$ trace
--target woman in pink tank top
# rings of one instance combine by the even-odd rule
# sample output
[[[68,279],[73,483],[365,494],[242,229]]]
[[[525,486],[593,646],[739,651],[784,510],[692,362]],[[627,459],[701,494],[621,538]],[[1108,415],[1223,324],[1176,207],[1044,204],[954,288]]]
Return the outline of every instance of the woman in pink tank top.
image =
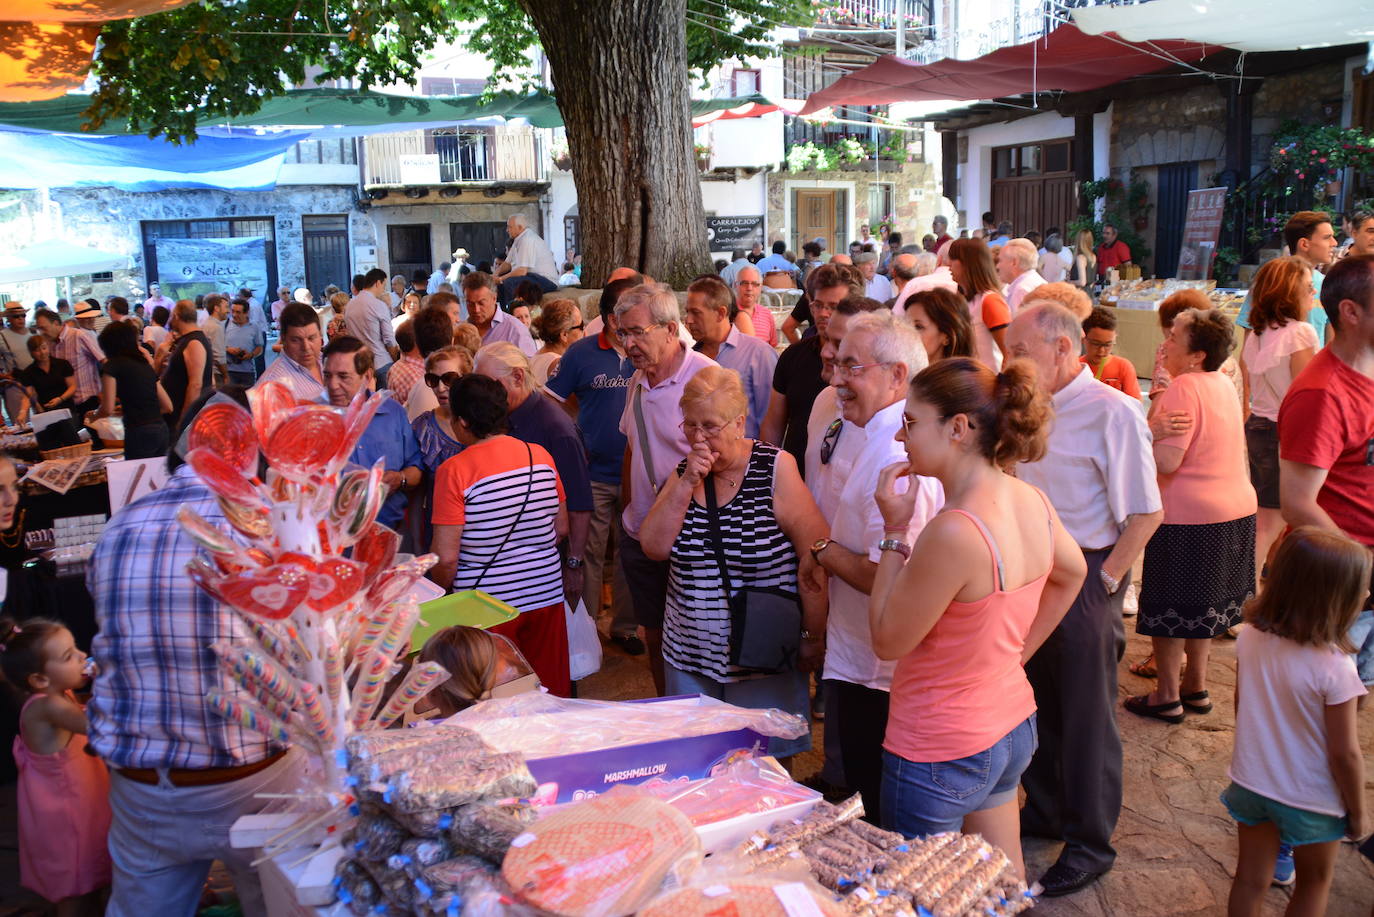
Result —
[[[1005,851],[1023,876],[1016,788],[1036,746],[1034,695],[1022,667],[1067,612],[1087,573],[1083,556],[1042,494],[1004,471],[1016,463],[1042,457],[1050,418],[1049,398],[1029,364],[1015,361],[998,374],[973,359],[940,360],[916,376],[910,387],[900,439],[909,460],[886,468],[880,476],[876,496],[890,539],[899,538],[913,510],[911,496],[895,493],[894,480],[909,473],[936,477],[945,488],[945,509],[927,525],[910,551],[899,541],[885,540],[868,610],[874,648],[880,658],[897,660],[885,739],[881,812],[887,827],[912,837],[959,830],[979,833]]]

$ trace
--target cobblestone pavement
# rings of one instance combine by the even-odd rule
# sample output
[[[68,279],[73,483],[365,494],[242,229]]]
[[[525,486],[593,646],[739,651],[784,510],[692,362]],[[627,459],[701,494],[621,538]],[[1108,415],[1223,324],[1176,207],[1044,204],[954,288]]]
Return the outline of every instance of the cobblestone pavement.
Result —
[[[1141,718],[1118,709],[1125,759],[1124,807],[1114,840],[1119,855],[1116,867],[1098,883],[1074,895],[1041,902],[1034,913],[1070,917],[1162,917],[1223,914],[1237,855],[1234,826],[1217,797],[1226,785],[1234,730],[1235,643],[1219,639],[1214,645],[1209,666],[1209,686],[1215,710],[1206,716],[1190,716],[1180,727]],[[1374,917],[1374,866],[1349,845],[1341,845],[1327,917]],[[644,657],[631,658],[608,644],[601,673],[579,683],[582,697],[607,699],[642,697],[652,690]],[[1149,639],[1133,635],[1133,619],[1127,619],[1128,649],[1121,666],[1121,697],[1151,691],[1154,682],[1127,673],[1126,665],[1149,654]],[[1025,852],[1028,870],[1033,879],[1055,860],[1059,844],[1027,838]],[[1360,730],[1368,771],[1367,794],[1374,803],[1374,705],[1361,712]],[[796,758],[795,776],[805,779],[820,769],[820,754],[814,750]],[[1289,892],[1275,887],[1269,894],[1264,917],[1282,914]],[[819,726],[814,734],[819,748]]]

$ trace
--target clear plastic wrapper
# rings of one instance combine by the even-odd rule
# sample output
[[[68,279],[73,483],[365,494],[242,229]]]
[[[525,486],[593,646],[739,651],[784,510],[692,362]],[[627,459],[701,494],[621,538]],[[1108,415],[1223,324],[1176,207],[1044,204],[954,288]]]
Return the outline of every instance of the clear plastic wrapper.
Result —
[[[486,700],[454,715],[445,723],[471,728],[497,751],[520,752],[533,759],[749,728],[765,736],[792,739],[805,735],[810,728],[804,718],[775,709],[747,709],[726,704],[626,703],[561,698],[541,693],[523,693],[515,696]]]
[[[694,826],[709,825],[742,815],[764,813],[795,803],[820,799],[819,793],[793,781],[788,775],[760,759],[752,758],[734,762],[722,772],[708,778],[686,782],[654,780],[635,786],[633,790],[645,792],[671,804],[685,815]]]
[[[404,730],[374,730],[355,734],[346,739],[349,773],[363,783],[385,783],[416,768],[437,767],[469,757],[490,754],[491,750],[472,730],[440,725]]]
[[[684,887],[662,893],[639,911],[639,917],[718,917],[722,915],[738,915],[742,917],[847,917],[851,912],[835,896],[812,881],[801,863],[779,871],[767,873],[748,873],[748,863],[726,860],[719,864],[709,865],[694,875]]]
[[[363,859],[358,861],[374,880],[389,904],[387,913],[410,913],[416,903],[418,894],[413,880],[404,870],[392,868],[387,862],[381,862]]]
[[[413,765],[382,783],[372,782],[359,787],[363,794],[400,812],[418,812],[446,809],[479,801],[530,797],[538,786],[520,754],[500,754],[486,755],[471,752],[435,759],[413,750],[417,754]]]
[[[393,819],[415,837],[434,838],[443,837],[454,823],[453,809],[439,809],[411,813],[399,812],[391,812]]]
[[[407,831],[385,814],[375,811],[363,813],[356,821],[350,830],[348,841],[351,845],[352,852],[359,858],[367,860],[383,860],[400,852],[401,846],[410,836]]]
[[[475,803],[453,809],[453,821],[448,833],[449,840],[457,849],[474,854],[494,864],[500,864],[514,839],[525,831],[538,815],[533,806],[517,804],[508,805]]]
[[[354,858],[341,859],[336,868],[335,883],[338,899],[350,912],[359,917],[371,913],[375,906],[382,901],[381,891],[369,873]]]
[[[450,858],[453,854],[450,844],[442,838],[410,838],[402,843],[398,852],[388,858],[387,865],[393,869],[404,871],[413,878],[417,877],[423,869]]]
[[[532,917],[533,911],[517,902],[502,878],[489,863],[470,856],[459,856],[425,869],[416,885],[419,891],[419,904],[417,911],[422,914],[461,917]]]
[[[676,809],[647,795],[596,797],[568,807],[537,822],[513,841],[503,863],[502,874],[519,900],[541,910],[564,917],[620,917],[636,912],[659,892],[666,879],[680,885],[699,865],[702,858],[701,844],[689,821]]]

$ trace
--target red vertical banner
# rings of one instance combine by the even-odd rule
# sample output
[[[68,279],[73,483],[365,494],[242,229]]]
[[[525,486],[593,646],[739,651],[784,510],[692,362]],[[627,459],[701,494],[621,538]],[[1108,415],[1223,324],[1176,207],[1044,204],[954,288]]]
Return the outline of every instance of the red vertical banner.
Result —
[[[1189,192],[1180,254],[1176,271],[1176,279],[1187,280],[1203,280],[1209,277],[1219,238],[1227,192],[1226,188],[1197,189]]]

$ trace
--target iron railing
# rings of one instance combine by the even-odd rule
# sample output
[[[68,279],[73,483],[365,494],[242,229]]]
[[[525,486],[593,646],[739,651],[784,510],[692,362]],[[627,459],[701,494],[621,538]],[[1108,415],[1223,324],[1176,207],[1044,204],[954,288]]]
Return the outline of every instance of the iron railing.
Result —
[[[537,138],[533,128],[505,125],[487,128],[444,127],[369,136],[365,138],[365,184],[370,187],[415,184],[436,184],[487,183],[503,181],[540,181],[543,175]],[[428,168],[419,173],[412,171],[417,163]],[[417,181],[416,174],[425,174],[429,180]],[[402,166],[402,158],[407,158],[407,169]]]

